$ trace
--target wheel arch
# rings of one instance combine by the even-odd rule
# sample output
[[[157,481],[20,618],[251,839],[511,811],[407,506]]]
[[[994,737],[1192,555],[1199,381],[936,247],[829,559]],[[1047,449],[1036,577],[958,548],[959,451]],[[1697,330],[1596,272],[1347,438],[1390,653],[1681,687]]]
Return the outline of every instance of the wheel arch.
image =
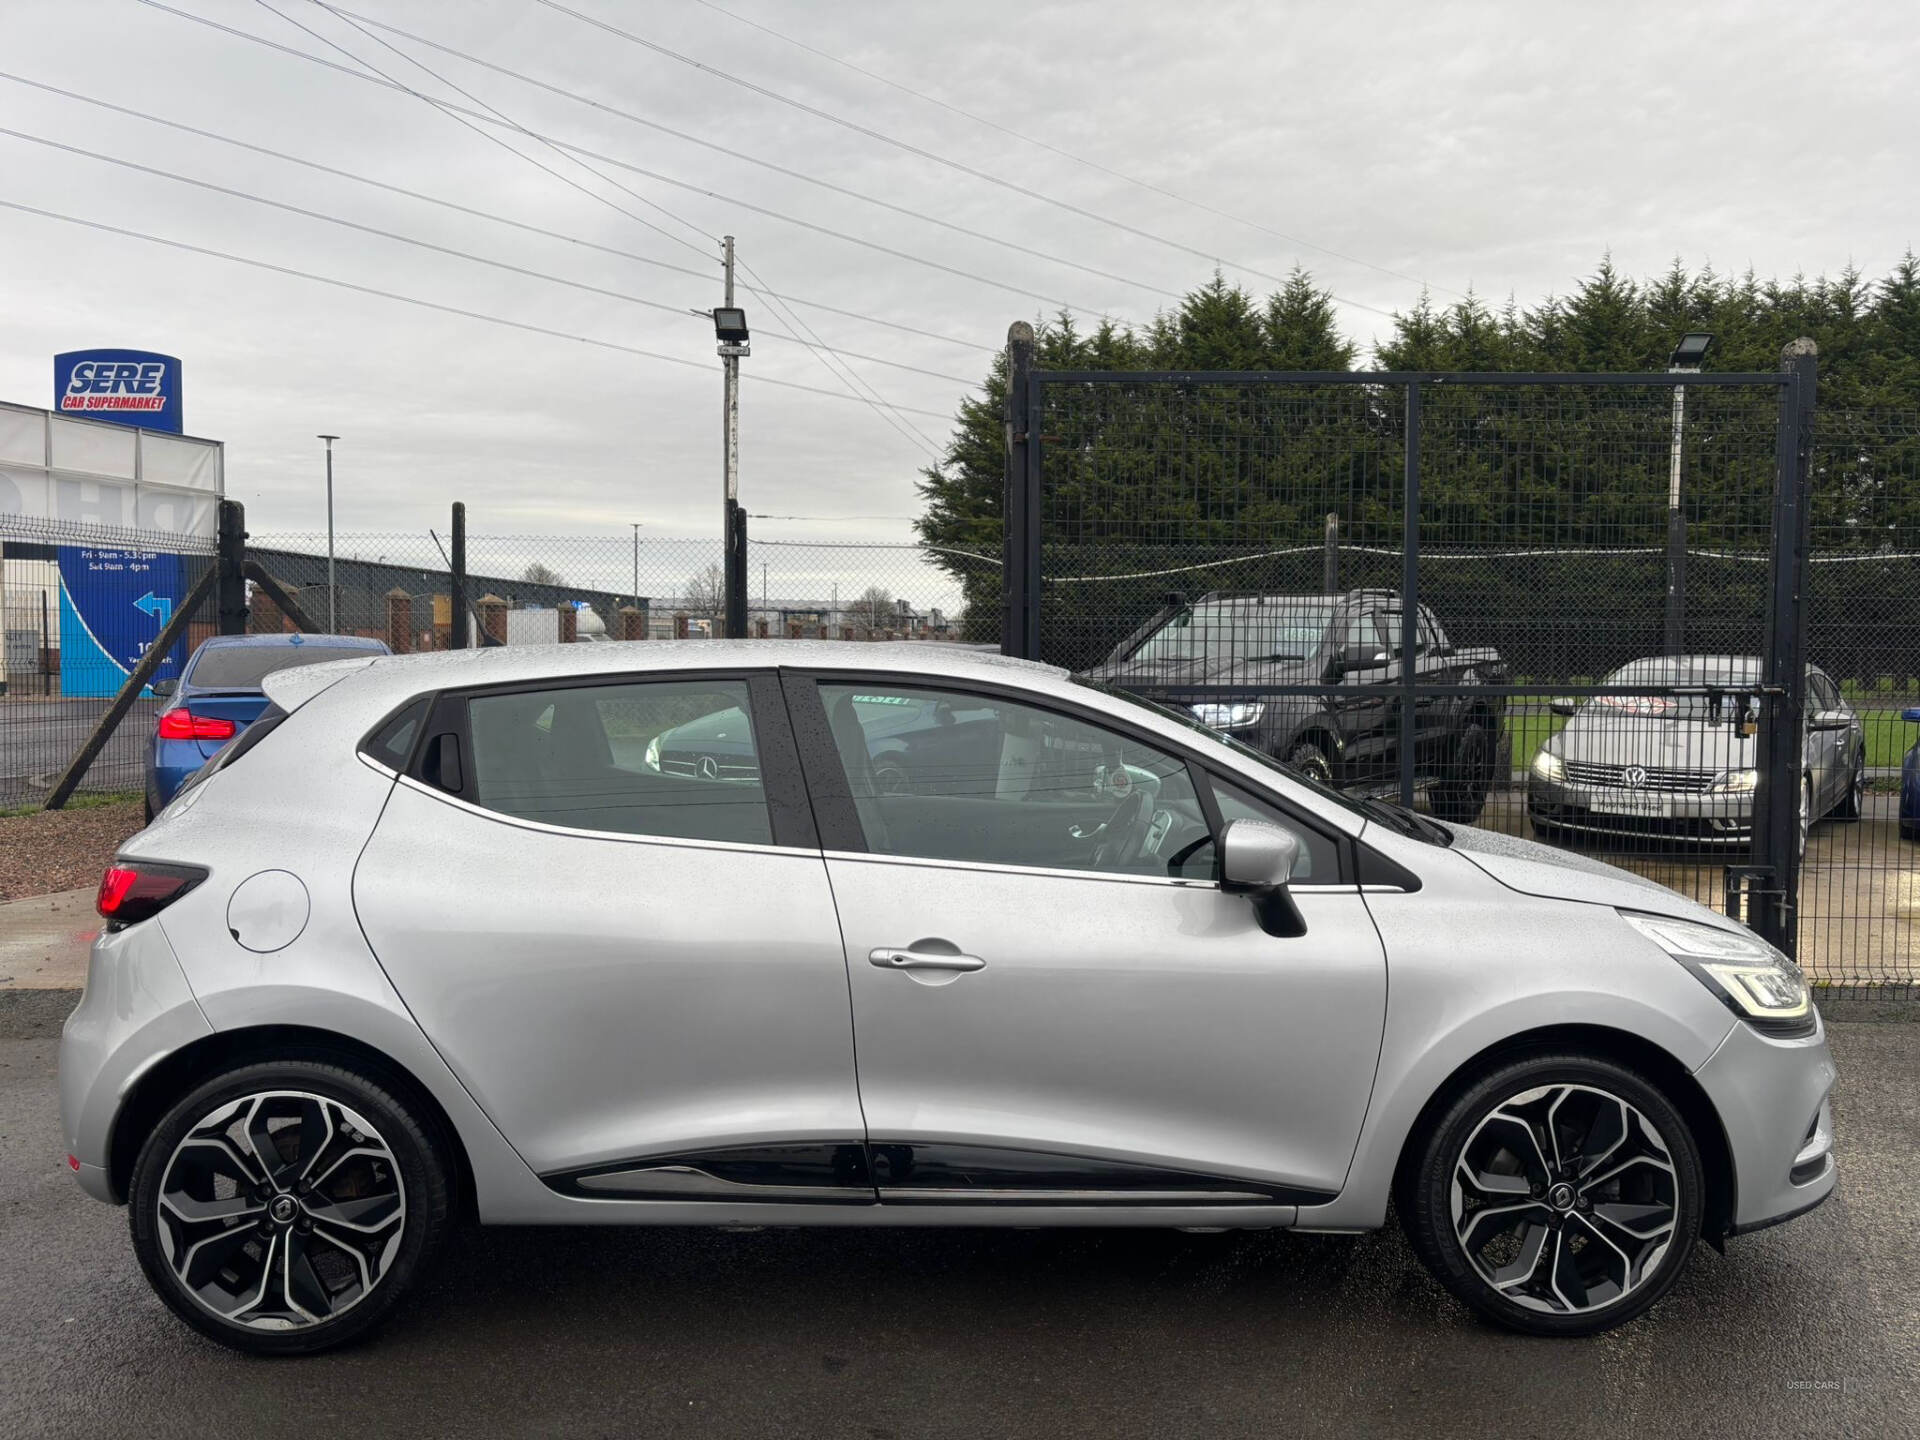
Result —
[[[1729,1142],[1712,1102],[1687,1067],[1658,1044],[1624,1030],[1589,1024],[1560,1024],[1529,1029],[1495,1041],[1457,1066],[1430,1095],[1402,1140],[1391,1183],[1396,1205],[1400,1205],[1411,1181],[1420,1145],[1449,1105],[1470,1085],[1497,1067],[1531,1054],[1573,1050],[1616,1061],[1647,1076],[1678,1109],[1699,1148],[1706,1188],[1701,1233],[1717,1247],[1728,1233],[1734,1210],[1736,1176]]]
[[[455,1214],[470,1218],[476,1210],[474,1169],[459,1130],[435,1094],[403,1065],[371,1045],[333,1031],[305,1025],[267,1024],[211,1033],[171,1053],[140,1076],[116,1113],[108,1143],[108,1182],[117,1203],[125,1203],[139,1151],[161,1116],[183,1095],[208,1078],[262,1060],[322,1057],[349,1065],[409,1102],[430,1130],[453,1170]]]

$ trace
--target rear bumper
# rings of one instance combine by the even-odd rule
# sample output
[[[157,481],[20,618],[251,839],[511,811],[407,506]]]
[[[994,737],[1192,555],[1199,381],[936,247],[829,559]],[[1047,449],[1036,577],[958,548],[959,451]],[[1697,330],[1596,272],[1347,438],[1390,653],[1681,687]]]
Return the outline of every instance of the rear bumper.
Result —
[[[1805,1039],[1783,1040],[1766,1036],[1739,1022],[1695,1076],[1720,1117],[1733,1163],[1734,1179],[1730,1232],[1736,1234],[1778,1223],[1814,1208],[1831,1194],[1836,1182],[1830,1092],[1836,1072],[1821,1028]]]
[[[113,1129],[127,1098],[140,1078],[164,1058],[212,1031],[158,922],[150,920],[118,932],[103,932],[93,944],[83,999],[65,1022],[59,1052],[59,1089],[62,1136],[69,1154],[80,1162],[74,1173],[82,1188],[96,1199],[118,1204],[124,1197],[114,1194],[109,1177]]]
[[[190,741],[155,741],[149,759],[146,789],[148,798],[156,812],[170,802],[182,785],[207,763],[197,743]]]

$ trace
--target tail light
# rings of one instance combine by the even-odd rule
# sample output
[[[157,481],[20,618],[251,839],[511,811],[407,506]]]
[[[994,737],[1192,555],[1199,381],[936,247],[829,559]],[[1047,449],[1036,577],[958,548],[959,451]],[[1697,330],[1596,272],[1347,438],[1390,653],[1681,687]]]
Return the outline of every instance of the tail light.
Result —
[[[208,872],[200,867],[164,864],[135,860],[118,860],[104,871],[97,894],[96,908],[112,931],[151,917],[190,891],[207,877]]]
[[[190,709],[176,708],[162,713],[158,718],[157,733],[159,738],[177,740],[226,740],[234,736],[237,728],[235,722],[228,718],[193,713]]]

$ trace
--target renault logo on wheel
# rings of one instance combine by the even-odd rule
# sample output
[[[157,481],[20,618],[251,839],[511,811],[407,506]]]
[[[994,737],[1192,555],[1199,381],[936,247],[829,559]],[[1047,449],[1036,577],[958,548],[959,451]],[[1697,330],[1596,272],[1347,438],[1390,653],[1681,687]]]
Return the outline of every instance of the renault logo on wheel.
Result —
[[[1648,780],[1648,770],[1642,765],[1628,765],[1622,772],[1622,781],[1627,788],[1638,789],[1643,788]]]

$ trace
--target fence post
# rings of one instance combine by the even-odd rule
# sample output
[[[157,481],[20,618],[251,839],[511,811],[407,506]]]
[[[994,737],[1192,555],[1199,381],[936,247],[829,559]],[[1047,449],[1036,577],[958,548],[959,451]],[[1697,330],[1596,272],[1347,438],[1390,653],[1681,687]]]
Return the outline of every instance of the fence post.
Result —
[[[1792,379],[1782,388],[1769,572],[1770,596],[1763,667],[1764,702],[1757,758],[1758,775],[1753,826],[1756,863],[1771,869],[1777,903],[1749,911],[1749,922],[1758,933],[1791,957],[1797,953],[1797,903],[1801,855],[1799,827],[1805,726],[1807,558],[1810,521],[1810,470],[1817,373],[1817,346],[1810,338],[1792,341],[1782,351],[1782,368]]]
[[[466,580],[466,512],[464,502],[454,502],[452,506],[450,537],[450,631],[448,644],[451,649],[468,648],[469,634],[468,630],[469,620]]]
[[[1400,803],[1411,808],[1415,799],[1418,696],[1415,688],[1419,680],[1418,647],[1419,630],[1417,565],[1420,533],[1420,456],[1421,390],[1418,381],[1406,383],[1405,410],[1403,557],[1401,593],[1402,622],[1401,649],[1402,682],[1400,728],[1398,747]]]
[[[477,602],[483,635],[482,644],[504,645],[508,643],[507,620],[508,603],[504,598],[489,592]]]
[[[406,654],[412,651],[411,595],[403,588],[396,586],[386,594],[386,642],[394,654]]]
[[[1338,581],[1339,559],[1338,553],[1339,537],[1339,516],[1330,511],[1325,518],[1325,529],[1323,567],[1323,593],[1330,595],[1338,593],[1339,587]]]
[[[625,641],[636,641],[648,639],[647,611],[642,603],[630,606],[621,607],[617,613],[619,628],[618,639]]]
[[[1031,434],[1035,338],[1032,327],[1022,320],[1009,327],[1007,346],[1007,389],[1005,399],[1005,481],[1003,489],[1003,540],[1001,652],[1033,659],[1038,649],[1035,593],[1038,583],[1037,536],[1030,533],[1038,498],[1030,494],[1037,466],[1038,438]]]
[[[216,611],[218,633],[224,637],[247,634],[250,619],[246,595],[246,581],[244,573],[246,537],[244,507],[238,501],[222,500],[218,505]]]
[[[724,611],[724,633],[727,638],[747,638],[747,516],[736,499],[727,500],[727,531],[724,561],[725,594]]]

